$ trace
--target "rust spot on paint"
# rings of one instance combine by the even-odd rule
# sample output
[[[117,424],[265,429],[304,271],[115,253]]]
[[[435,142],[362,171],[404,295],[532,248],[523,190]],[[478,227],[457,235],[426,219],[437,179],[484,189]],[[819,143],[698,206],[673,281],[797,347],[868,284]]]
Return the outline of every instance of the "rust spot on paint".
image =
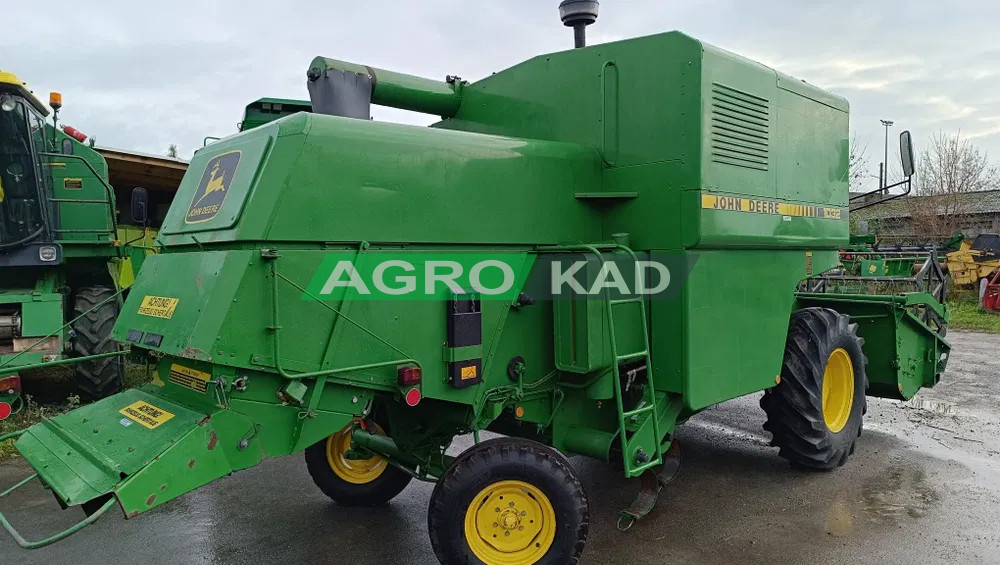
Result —
[[[193,459],[191,459],[188,464],[188,466],[191,470],[192,469],[195,467],[196,461]]]
[[[199,427],[200,426],[204,426],[208,424],[211,420],[211,416],[205,416],[203,419],[198,422]]]
[[[198,288],[200,293],[204,293],[204,287],[202,278],[200,277],[200,273],[195,272],[195,276],[196,284]]]
[[[214,450],[218,443],[218,437],[215,431],[210,432],[209,441],[207,445],[207,450]]]
[[[165,484],[161,486],[160,491],[163,492],[167,489],[167,485]]]
[[[126,519],[131,519],[136,517],[141,513],[138,511],[134,511],[126,513]]]
[[[188,346],[182,351],[180,355],[185,358],[200,360],[210,361],[212,360],[211,356],[204,351],[198,348]]]
[[[156,495],[155,494],[151,494],[146,500],[146,505],[151,507],[154,503],[156,499]]]

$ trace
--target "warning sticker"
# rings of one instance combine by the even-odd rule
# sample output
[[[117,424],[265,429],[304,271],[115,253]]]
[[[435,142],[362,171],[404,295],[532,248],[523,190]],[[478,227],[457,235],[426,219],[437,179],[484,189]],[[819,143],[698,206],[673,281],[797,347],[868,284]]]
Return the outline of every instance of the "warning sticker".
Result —
[[[174,414],[154,406],[144,401],[138,401],[120,410],[120,413],[129,419],[149,429],[154,429],[173,418]]]
[[[173,364],[170,369],[169,381],[184,387],[203,393],[207,391],[207,383],[210,379],[211,375],[206,372],[200,371],[179,365]]]
[[[171,319],[180,299],[146,295],[137,311],[140,315],[143,315],[167,319]]]
[[[474,365],[471,366],[463,367],[462,366],[460,375],[462,380],[475,379],[477,376],[477,367]]]

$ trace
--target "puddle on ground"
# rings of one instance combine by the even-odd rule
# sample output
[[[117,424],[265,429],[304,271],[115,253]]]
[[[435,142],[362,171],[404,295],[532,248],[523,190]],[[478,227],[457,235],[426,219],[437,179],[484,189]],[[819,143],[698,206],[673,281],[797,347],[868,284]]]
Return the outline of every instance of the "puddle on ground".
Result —
[[[855,525],[851,510],[848,504],[841,500],[836,500],[828,507],[825,523],[825,529],[829,535],[844,538],[851,537],[855,532]]]
[[[948,416],[955,415],[956,410],[954,405],[949,403],[917,397],[915,397],[910,400],[905,402],[904,406],[930,412],[935,414]]]
[[[863,493],[864,510],[877,522],[895,523],[907,518],[921,518],[938,502],[938,493],[927,484],[924,471],[916,468],[894,466],[888,469],[886,474],[865,487]]]

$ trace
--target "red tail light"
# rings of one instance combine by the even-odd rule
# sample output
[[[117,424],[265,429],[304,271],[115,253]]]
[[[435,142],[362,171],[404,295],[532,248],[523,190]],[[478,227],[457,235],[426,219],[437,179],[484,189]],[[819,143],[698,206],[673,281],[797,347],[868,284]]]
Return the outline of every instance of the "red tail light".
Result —
[[[15,394],[19,394],[21,391],[21,381],[19,376],[11,376],[0,378],[0,395]]]
[[[422,372],[420,367],[411,366],[400,367],[398,371],[398,381],[400,386],[405,387],[415,386],[420,384],[422,379]]]
[[[420,403],[422,397],[419,388],[413,388],[406,393],[405,397],[405,401],[408,406],[413,407]]]

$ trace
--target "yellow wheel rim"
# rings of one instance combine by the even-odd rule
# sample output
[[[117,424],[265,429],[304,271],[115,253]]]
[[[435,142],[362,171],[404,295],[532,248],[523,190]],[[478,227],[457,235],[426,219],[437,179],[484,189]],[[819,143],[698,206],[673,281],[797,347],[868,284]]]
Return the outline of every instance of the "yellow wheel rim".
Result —
[[[494,483],[483,489],[472,501],[466,513],[464,524],[465,537],[473,553],[487,565],[531,565],[541,559],[550,548],[555,538],[556,526],[555,511],[548,498],[536,486],[520,481],[508,480]]]
[[[347,482],[354,484],[367,484],[379,478],[388,466],[387,460],[377,456],[362,460],[358,459],[349,459],[345,456],[351,447],[351,437],[354,424],[353,423],[328,438],[326,446],[327,459],[330,467],[337,476]],[[376,424],[376,433],[384,435],[383,429]]]
[[[832,352],[827,362],[823,378],[823,389],[822,394],[823,414],[826,425],[834,433],[841,431],[845,426],[850,417],[853,405],[855,384],[853,366],[850,356],[846,350],[841,347]]]

